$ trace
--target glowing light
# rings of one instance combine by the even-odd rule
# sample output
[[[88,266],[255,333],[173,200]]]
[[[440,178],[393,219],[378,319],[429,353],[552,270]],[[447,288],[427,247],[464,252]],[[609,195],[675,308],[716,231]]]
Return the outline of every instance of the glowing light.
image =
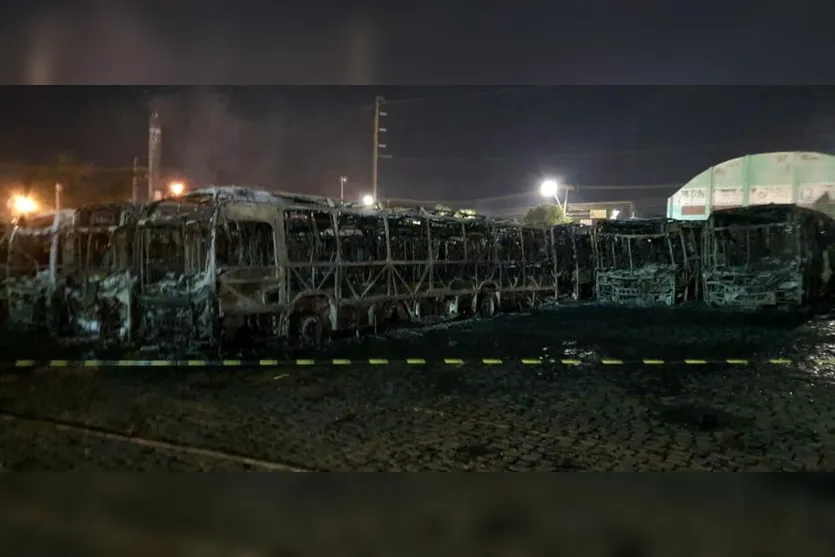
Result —
[[[375,201],[373,196],[367,194],[362,196],[361,201],[362,205],[369,207],[373,206]]]
[[[610,219],[617,219],[620,213],[620,210],[616,209],[612,209],[610,215]]]
[[[559,187],[559,181],[552,179],[544,180],[540,186],[540,194],[544,197],[556,197]]]
[[[183,194],[185,190],[185,185],[181,182],[173,182],[169,184],[169,190],[173,196],[179,196]]]
[[[18,194],[11,197],[9,201],[9,207],[12,213],[18,215],[27,215],[39,211],[39,203],[34,199],[32,197]]]

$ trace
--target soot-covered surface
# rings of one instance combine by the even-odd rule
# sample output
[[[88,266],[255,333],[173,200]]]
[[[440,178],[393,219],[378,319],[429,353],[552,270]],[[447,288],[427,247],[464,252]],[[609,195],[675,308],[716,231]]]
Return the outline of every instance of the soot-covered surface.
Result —
[[[819,470],[835,470],[835,390],[832,367],[815,361],[835,353],[835,320],[825,315],[806,320],[785,315],[741,315],[692,309],[642,310],[576,306],[392,334],[332,344],[323,358],[387,358],[389,365],[316,366],[218,370],[168,369],[46,370],[26,376],[6,376],[0,387],[0,409],[8,419],[0,423],[0,465],[7,470],[125,469],[230,470],[240,469],[379,470]],[[668,360],[750,358],[751,365],[599,365],[599,358]],[[580,366],[524,365],[517,360],[540,356],[588,361]],[[503,358],[506,363],[496,366],[430,363],[443,358]],[[424,358],[431,362],[418,366],[403,363],[405,358]],[[757,363],[769,358],[791,359],[787,365]]]

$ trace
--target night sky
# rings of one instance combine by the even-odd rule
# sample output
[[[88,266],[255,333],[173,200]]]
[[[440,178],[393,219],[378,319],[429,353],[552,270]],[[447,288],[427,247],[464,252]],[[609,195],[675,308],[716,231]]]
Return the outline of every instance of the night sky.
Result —
[[[280,10],[270,3],[241,0],[231,12],[217,2],[139,3],[113,0],[71,9],[58,6],[30,10],[2,41],[23,55],[8,57],[2,66],[5,83],[289,83],[322,85],[289,87],[8,87],[0,90],[0,161],[47,161],[63,150],[102,166],[129,166],[133,156],[146,156],[148,109],[155,106],[163,116],[164,167],[196,183],[223,182],[338,196],[338,176],[347,174],[349,195],[369,190],[373,95],[387,97],[384,141],[393,159],[381,161],[380,188],[382,196],[438,200],[472,199],[533,191],[543,176],[553,175],[580,187],[572,201],[635,200],[649,210],[662,210],[665,197],[699,171],[729,158],[755,152],[782,150],[835,151],[835,88],[769,87],[755,84],[832,83],[835,51],[824,3],[803,1],[772,7],[725,1],[719,13],[708,3],[691,6],[650,1],[641,3],[591,1],[569,8],[556,4],[541,13],[486,5],[476,12],[455,8],[417,10],[411,6],[387,13],[315,8],[308,13]],[[465,87],[331,86],[327,83],[358,84],[384,83],[471,84]],[[525,84],[637,84],[633,86],[521,87]],[[668,188],[594,189],[599,186],[652,185]],[[651,87],[646,84],[716,84]]]
[[[815,150],[835,153],[835,88],[710,87],[402,87],[333,87],[39,87],[11,87],[0,90],[0,152],[5,161],[46,162],[63,150],[104,167],[129,166],[133,156],[146,156],[148,106],[158,107],[163,119],[164,167],[196,183],[224,182],[324,195],[338,195],[338,176],[347,174],[349,195],[369,190],[372,135],[372,104],[375,93],[390,100],[386,107],[384,140],[393,159],[381,160],[379,188],[384,196],[426,200],[464,200],[534,191],[543,176],[556,176],[580,187],[572,201],[635,200],[656,208],[679,185],[709,166],[746,153],[777,150]],[[600,190],[592,186],[667,185],[669,190],[656,187]]]

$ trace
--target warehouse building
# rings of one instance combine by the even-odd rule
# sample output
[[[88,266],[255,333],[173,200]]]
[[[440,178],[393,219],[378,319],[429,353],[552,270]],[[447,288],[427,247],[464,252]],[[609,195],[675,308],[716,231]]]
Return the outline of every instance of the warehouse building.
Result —
[[[727,161],[709,168],[692,179],[667,200],[667,218],[687,220],[705,220],[715,210],[752,205],[779,204],[796,204],[815,208],[831,214],[835,204],[835,156],[812,152],[779,152],[748,155]]]
[[[632,218],[636,216],[635,206],[632,201],[613,201],[609,202],[583,203],[568,203],[566,213],[573,221],[589,225],[599,220],[614,219],[618,219],[623,220]]]
[[[472,208],[478,212],[492,217],[519,220],[525,216],[529,210],[551,200],[544,199],[538,192],[525,192],[523,193],[479,200],[472,204]],[[569,201],[566,208],[566,213],[573,221],[588,224],[598,220],[615,218],[626,219],[635,216],[635,204],[631,201],[617,201],[583,202],[573,203]]]
[[[609,219],[628,219],[635,216],[635,207],[632,201],[614,201],[612,202],[582,203],[567,203],[566,214],[572,221],[584,224],[591,224],[595,221]],[[480,212],[498,218],[521,220],[526,215],[528,211],[542,204],[540,199],[539,203],[496,210]]]

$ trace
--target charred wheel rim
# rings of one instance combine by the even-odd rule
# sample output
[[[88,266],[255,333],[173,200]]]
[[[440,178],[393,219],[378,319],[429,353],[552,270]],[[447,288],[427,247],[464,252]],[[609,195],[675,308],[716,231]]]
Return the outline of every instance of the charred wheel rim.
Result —
[[[444,301],[444,311],[446,317],[452,317],[458,314],[458,306],[457,299],[453,298],[449,298]]]
[[[491,317],[495,312],[495,300],[493,294],[486,293],[479,296],[478,311],[479,315],[483,317]]]
[[[299,318],[297,330],[297,337],[299,345],[305,348],[313,348],[318,347],[321,343],[323,328],[321,319],[315,315],[306,315]]]

